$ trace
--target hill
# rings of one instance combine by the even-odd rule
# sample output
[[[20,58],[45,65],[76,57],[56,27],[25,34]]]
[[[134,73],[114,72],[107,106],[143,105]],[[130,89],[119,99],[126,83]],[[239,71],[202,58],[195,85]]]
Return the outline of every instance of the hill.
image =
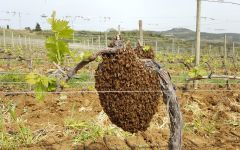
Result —
[[[177,38],[184,40],[191,41],[195,39],[195,31],[190,30],[185,28],[174,28],[172,29],[167,31],[157,32],[160,34],[167,36],[175,36]],[[204,41],[218,42],[222,42],[224,39],[224,33],[211,33],[201,32],[201,40]],[[240,42],[240,34],[236,33],[226,33],[228,41],[232,42],[232,41],[236,42]]]

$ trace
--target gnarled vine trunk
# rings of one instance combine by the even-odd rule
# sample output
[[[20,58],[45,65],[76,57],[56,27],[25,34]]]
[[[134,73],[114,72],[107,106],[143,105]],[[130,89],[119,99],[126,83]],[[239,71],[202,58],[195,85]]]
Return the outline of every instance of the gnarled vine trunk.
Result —
[[[147,60],[145,63],[147,67],[151,67],[153,70],[157,71],[161,79],[160,83],[162,92],[163,92],[163,98],[164,102],[167,106],[168,114],[169,112],[170,122],[170,131],[169,146],[169,150],[179,150],[181,149],[182,139],[182,129],[183,125],[182,116],[180,109],[180,108],[176,94],[176,91],[174,86],[172,82],[171,83],[171,78],[168,72],[165,70],[157,63],[152,60]]]

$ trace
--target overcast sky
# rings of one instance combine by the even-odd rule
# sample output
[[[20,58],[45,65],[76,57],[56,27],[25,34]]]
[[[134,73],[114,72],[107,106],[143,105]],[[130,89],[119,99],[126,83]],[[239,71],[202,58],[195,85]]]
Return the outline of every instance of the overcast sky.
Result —
[[[57,17],[62,18],[69,16],[73,16],[70,18],[65,18],[70,20],[75,30],[99,30],[104,31],[110,28],[117,28],[119,23],[123,30],[137,29],[138,25],[137,23],[139,19],[143,19],[144,30],[153,30],[160,31],[183,27],[195,30],[196,0],[6,0],[0,0],[1,3],[0,8],[0,26],[5,26],[9,24],[11,28],[35,27],[37,21],[44,29],[49,28],[45,18],[41,17],[43,14],[49,17],[54,9],[57,13]],[[225,4],[206,2],[202,2],[202,17],[208,17],[201,20],[202,27],[201,31],[208,32],[233,32],[240,33],[240,5]],[[240,0],[226,0],[224,1],[239,2],[240,4]],[[17,12],[15,14],[10,12]],[[8,19],[10,20],[3,20]]]

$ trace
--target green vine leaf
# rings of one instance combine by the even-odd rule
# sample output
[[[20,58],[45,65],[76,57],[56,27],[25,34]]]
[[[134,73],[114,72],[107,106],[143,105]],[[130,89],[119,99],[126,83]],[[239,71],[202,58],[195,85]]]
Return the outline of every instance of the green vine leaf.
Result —
[[[43,100],[46,93],[46,92],[55,91],[57,86],[57,79],[53,77],[49,77],[35,73],[29,73],[26,77],[26,82],[31,85],[34,86],[35,95],[36,99],[41,101],[42,100]]]
[[[161,53],[157,53],[156,55],[156,59],[160,61],[164,61],[164,57],[165,58],[163,54]]]
[[[167,57],[168,62],[172,63],[173,62],[174,62],[176,58],[175,59],[175,55],[171,54],[170,53]]]
[[[196,67],[192,68],[190,71],[189,69],[188,75],[190,78],[194,78],[201,77],[207,74],[207,71],[200,67]]]
[[[209,56],[205,55],[203,57],[202,55],[201,62],[204,62],[202,63],[207,62],[208,62],[210,58]]]
[[[96,62],[102,62],[102,60],[103,60],[101,56],[99,56],[96,58]]]
[[[175,57],[177,60],[180,59],[182,59],[182,55],[178,54],[176,54]]]
[[[185,58],[184,62],[187,64],[192,64],[194,62],[195,58],[193,57],[189,57]]]
[[[151,46],[149,45],[145,45],[143,48],[144,53],[145,52],[148,52],[151,48]]]
[[[48,37],[45,42],[45,46],[47,50],[47,55],[51,61],[52,61],[58,64],[62,64],[64,60],[65,56],[70,54],[70,52],[68,44],[66,41],[66,39],[68,39],[72,37],[73,33],[73,29],[70,28],[69,23],[68,21],[58,19],[54,18],[56,17],[56,12],[53,12],[52,17],[48,19],[48,21],[51,26],[52,36]]]
[[[91,57],[93,53],[90,51],[86,51],[82,53],[81,56],[82,61],[83,60],[87,60]]]
[[[71,50],[70,53],[69,53],[71,57],[74,61],[75,62],[77,63],[81,61],[82,59],[80,55],[79,55],[77,50]]]

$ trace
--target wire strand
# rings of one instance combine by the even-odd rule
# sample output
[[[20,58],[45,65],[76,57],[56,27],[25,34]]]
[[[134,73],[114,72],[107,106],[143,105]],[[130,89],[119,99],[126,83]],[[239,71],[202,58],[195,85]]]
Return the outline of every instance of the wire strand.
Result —
[[[79,94],[84,93],[162,93],[162,91],[70,91],[54,92],[42,92],[26,91],[17,91],[13,92],[0,92],[0,94],[8,95],[15,94],[33,94],[37,93],[54,94],[66,94],[81,93]],[[240,90],[186,90],[186,92],[240,92]],[[180,91],[179,89],[178,91]]]

